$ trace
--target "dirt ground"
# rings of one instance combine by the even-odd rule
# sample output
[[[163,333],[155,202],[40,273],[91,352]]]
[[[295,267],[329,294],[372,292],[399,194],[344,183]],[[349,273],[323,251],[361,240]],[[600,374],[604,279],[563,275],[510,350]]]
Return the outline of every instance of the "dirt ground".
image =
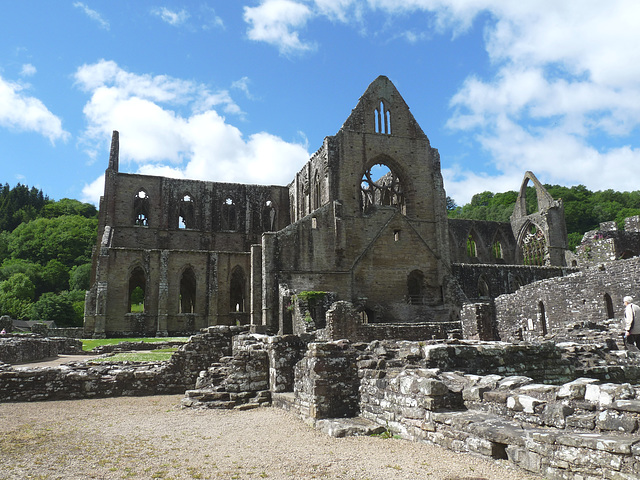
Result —
[[[0,404],[0,479],[261,479],[286,479],[403,480],[414,479],[481,480],[532,480],[540,478],[517,469],[502,461],[490,461],[480,457],[452,453],[438,447],[395,439],[369,437],[331,438],[314,429],[289,413],[274,408],[263,408],[241,411],[179,409],[181,394],[149,397],[125,397],[101,399]]]

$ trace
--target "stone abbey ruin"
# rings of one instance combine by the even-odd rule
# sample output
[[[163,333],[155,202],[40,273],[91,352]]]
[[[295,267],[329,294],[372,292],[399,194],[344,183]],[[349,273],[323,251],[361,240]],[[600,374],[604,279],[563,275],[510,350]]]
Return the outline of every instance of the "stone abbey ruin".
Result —
[[[546,479],[640,479],[640,354],[622,343],[623,295],[640,296],[640,217],[628,218],[623,232],[609,222],[586,234],[576,253],[568,251],[562,199],[553,199],[532,172],[526,172],[510,223],[448,219],[439,157],[393,84],[382,75],[369,86],[337,134],[326,139],[288,186],[242,185],[119,173],[119,136],[114,132],[100,211],[98,239],[93,258],[92,285],[86,297],[84,336],[91,337],[193,335],[168,362],[134,365],[73,363],[63,367],[21,370],[0,364],[0,402],[185,392],[184,408],[247,408],[270,405],[286,409],[333,436],[387,432],[408,440],[432,442],[452,450],[505,459]],[[528,215],[526,188],[535,187],[538,208]]]

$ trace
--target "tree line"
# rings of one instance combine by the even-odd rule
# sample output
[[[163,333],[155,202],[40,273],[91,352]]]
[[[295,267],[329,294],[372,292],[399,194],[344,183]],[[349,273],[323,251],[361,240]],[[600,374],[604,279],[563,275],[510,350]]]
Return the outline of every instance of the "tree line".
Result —
[[[20,184],[13,188],[6,184],[0,188],[0,315],[8,315],[15,319],[32,320],[54,320],[58,326],[82,326],[84,313],[84,295],[89,287],[92,249],[97,235],[97,209],[93,205],[66,198],[56,201],[50,199],[39,189]]]
[[[579,245],[585,232],[599,228],[600,223],[608,221],[615,221],[620,230],[624,229],[624,219],[631,216],[640,215],[640,191],[620,192],[609,190],[592,192],[583,185],[568,187],[556,185],[543,185],[549,194],[555,199],[562,199],[564,205],[565,215],[569,244],[569,248],[573,250]],[[453,199],[447,197],[447,206],[449,218],[455,218],[508,222],[513,211],[519,192],[511,191],[500,193],[494,193],[486,191],[473,196],[471,202],[463,206],[458,206]],[[534,213],[537,209],[537,200],[535,187],[527,187],[526,193],[527,213]]]

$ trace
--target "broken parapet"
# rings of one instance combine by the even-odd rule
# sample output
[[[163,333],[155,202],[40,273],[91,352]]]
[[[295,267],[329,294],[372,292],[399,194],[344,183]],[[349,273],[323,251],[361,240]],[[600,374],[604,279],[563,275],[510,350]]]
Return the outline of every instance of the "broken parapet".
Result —
[[[42,360],[50,357],[54,357],[60,354],[82,354],[82,345],[81,341],[67,338],[47,338],[32,334],[22,334],[18,335],[10,334],[0,335],[0,362],[11,364],[24,363]]]

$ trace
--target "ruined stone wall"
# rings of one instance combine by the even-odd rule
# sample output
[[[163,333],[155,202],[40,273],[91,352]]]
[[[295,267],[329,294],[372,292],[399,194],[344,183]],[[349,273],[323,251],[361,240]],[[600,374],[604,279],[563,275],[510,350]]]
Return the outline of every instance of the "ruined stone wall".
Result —
[[[509,223],[459,219],[449,219],[449,240],[451,261],[455,263],[507,264],[512,265],[522,262],[516,255],[516,241]],[[470,252],[468,246],[469,237],[473,240],[475,247],[475,252]],[[470,253],[476,253],[472,257]]]
[[[41,360],[61,354],[73,355],[82,353],[82,343],[78,340],[67,338],[45,338],[32,334],[22,334],[20,335],[8,334],[0,336],[0,361],[9,364],[25,363]]]
[[[205,370],[213,363],[219,361],[221,357],[231,355],[232,337],[246,330],[246,327],[222,327],[211,327],[205,332],[191,337],[190,341],[179,349],[168,362],[149,362],[125,365],[120,362],[88,363],[78,362],[58,367],[44,367],[16,370],[7,365],[0,365],[0,401],[28,401],[74,399],[115,396],[169,394],[181,393],[195,386],[199,372]]]
[[[513,293],[522,286],[538,281],[563,276],[578,271],[573,268],[546,266],[502,265],[493,265],[453,264],[451,268],[452,274],[468,299],[472,301],[493,298],[503,294]]]
[[[620,259],[626,259],[640,255],[640,230],[637,225],[640,225],[640,216],[625,218],[625,231],[619,231],[615,222],[602,222],[599,229],[587,232],[584,235],[580,245],[576,249],[575,255],[573,258],[577,266],[589,266],[596,265],[603,262],[608,262]]]
[[[640,299],[640,257],[630,259],[606,263],[584,269],[578,273],[525,285],[513,294],[500,296],[495,299],[495,307],[498,332],[502,340],[517,340],[523,338],[534,338],[566,330],[573,325],[588,322],[600,323],[607,318],[623,318],[623,298],[627,294]]]

